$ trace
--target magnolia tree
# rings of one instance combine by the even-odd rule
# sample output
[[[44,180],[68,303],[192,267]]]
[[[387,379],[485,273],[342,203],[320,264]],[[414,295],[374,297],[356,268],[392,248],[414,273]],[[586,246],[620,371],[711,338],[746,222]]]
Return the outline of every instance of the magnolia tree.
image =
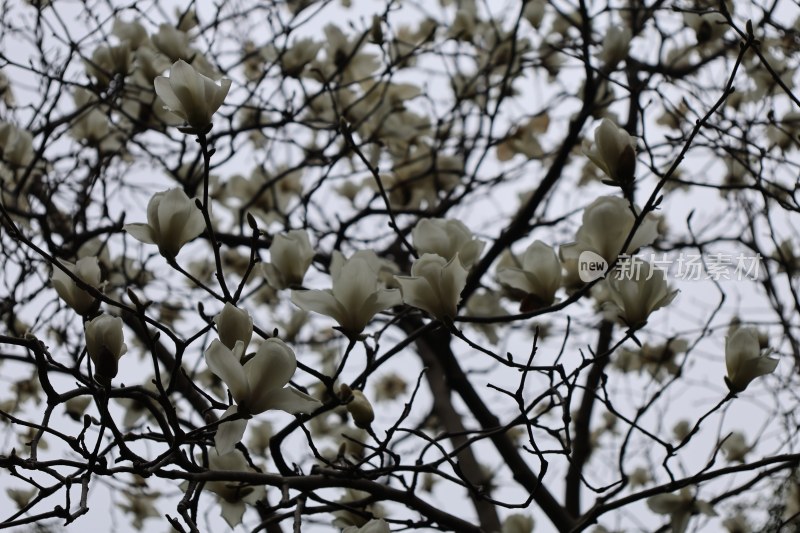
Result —
[[[0,528],[191,531],[437,531],[527,533],[536,531],[780,531],[800,524],[800,453],[796,441],[800,352],[800,253],[798,249],[800,101],[793,85],[800,51],[800,8],[787,1],[678,0],[376,1],[197,2],[28,0],[6,2],[0,21],[0,214],[2,243],[0,441]]]

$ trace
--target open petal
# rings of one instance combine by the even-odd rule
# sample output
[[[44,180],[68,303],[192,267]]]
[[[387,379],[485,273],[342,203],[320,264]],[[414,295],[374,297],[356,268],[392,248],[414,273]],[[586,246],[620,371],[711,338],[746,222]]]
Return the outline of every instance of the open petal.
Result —
[[[266,408],[281,410],[291,414],[304,413],[311,413],[316,409],[322,405],[321,402],[302,392],[291,387],[286,387],[282,389],[272,391],[264,397],[264,402],[268,407]]]
[[[215,447],[219,455],[224,455],[233,451],[237,443],[241,441],[247,426],[247,419],[239,419],[226,422],[222,422],[217,428],[215,436]],[[221,417],[222,420],[238,413],[237,406],[233,405],[226,410]]]
[[[289,381],[295,372],[297,364],[295,355],[291,348],[283,342],[273,338],[266,341],[260,346],[255,356],[244,365],[244,371],[249,382],[250,390],[250,395],[246,402],[248,410],[253,414],[257,414],[270,408],[268,399],[270,394],[284,387]]]
[[[155,78],[154,82],[154,86],[156,93],[163,101],[167,109],[171,112],[185,119],[185,113],[180,101],[175,94],[170,83],[169,78],[161,76]]]
[[[497,277],[499,281],[513,288],[530,293],[535,292],[535,288],[529,283],[528,277],[524,271],[520,269],[511,267],[512,268],[505,268],[497,272]]]
[[[449,261],[442,271],[441,294],[445,304],[454,313],[460,299],[460,295],[466,283],[468,272],[462,265],[458,253],[454,258]]]
[[[392,307],[402,304],[402,296],[399,289],[379,289],[373,296],[369,302],[368,310],[373,316],[379,312]]]
[[[244,369],[239,360],[230,349],[217,339],[214,339],[205,352],[205,358],[211,372],[223,380],[230,390],[237,403],[240,403],[248,398],[250,392],[247,377]],[[241,344],[241,341],[237,341],[237,346]]]
[[[191,206],[189,209],[188,215],[183,225],[180,237],[181,243],[183,244],[192,240],[201,234],[206,230],[206,224],[202,212],[194,204],[195,200],[190,198]]]
[[[377,285],[377,276],[365,259],[357,256],[347,261],[342,267],[338,278],[334,281],[332,293],[343,309],[353,313],[359,312],[361,307],[370,295],[375,292]]]
[[[682,510],[672,514],[671,519],[672,533],[684,533],[688,526],[689,522],[691,518],[691,513],[687,510]]]
[[[652,243],[659,237],[658,226],[658,220],[653,213],[648,213],[642,221],[628,247],[627,253],[630,253],[637,249]]]
[[[437,298],[431,286],[425,278],[417,277],[395,276],[396,281],[399,283],[403,302],[408,305],[427,311],[428,313],[435,314],[436,308],[433,304],[433,299]]]
[[[303,310],[316,312],[333,318],[341,323],[346,315],[342,307],[333,295],[332,290],[303,290],[301,291],[293,290],[291,298],[292,302]]]
[[[766,357],[758,357],[747,361],[746,361],[742,368],[743,373],[747,376],[751,376],[754,379],[761,376],[772,373],[776,368],[779,360]]]
[[[156,244],[156,242],[152,229],[148,224],[135,223],[123,225],[123,229],[138,241],[147,244]]]
[[[204,96],[201,75],[190,65],[182,60],[178,60],[172,66],[170,70],[170,84],[175,95],[181,103],[185,113],[190,114],[193,108],[202,105],[207,105],[202,100]]]
[[[158,206],[157,216],[160,224],[160,234],[159,236],[162,241],[174,241],[167,243],[178,248],[184,243],[179,241],[183,226],[187,220],[190,213],[189,209],[195,207],[190,205],[190,200],[183,190],[175,188],[168,191],[161,199]]]
[[[654,512],[660,514],[671,514],[677,512],[685,503],[682,498],[674,494],[660,494],[648,498],[646,502],[648,507]]]
[[[209,102],[209,109],[212,114],[221,106],[229,91],[231,84],[231,80],[227,79],[221,79],[219,86],[216,83],[212,82],[214,86],[213,91],[213,95]]]
[[[230,527],[234,528],[240,524],[244,513],[246,509],[246,504],[242,501],[230,502],[224,499],[220,498],[221,515]]]

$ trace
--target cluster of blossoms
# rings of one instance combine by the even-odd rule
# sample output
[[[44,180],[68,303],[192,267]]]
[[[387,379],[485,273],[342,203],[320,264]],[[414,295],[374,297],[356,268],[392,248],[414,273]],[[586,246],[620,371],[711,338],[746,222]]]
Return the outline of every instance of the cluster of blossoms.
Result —
[[[215,446],[196,462],[212,472],[259,473],[244,448],[266,452],[271,439],[266,420],[274,410],[295,415],[312,436],[331,437],[340,447],[317,458],[327,466],[363,466],[382,414],[369,400],[391,401],[408,396],[404,377],[389,374],[356,390],[340,380],[351,348],[363,345],[370,366],[384,330],[420,315],[453,332],[462,312],[478,319],[507,318],[506,303],[519,304],[520,321],[584,298],[593,299],[602,322],[622,325],[633,342],[651,333],[654,313],[664,314],[680,294],[653,264],[634,256],[635,277],[621,276],[620,258],[657,244],[664,231],[653,205],[636,206],[638,142],[634,124],[622,127],[609,108],[616,99],[611,80],[597,80],[591,115],[600,122],[583,144],[583,185],[592,176],[620,193],[594,197],[580,213],[580,227],[561,244],[523,236],[497,258],[466,224],[454,218],[425,218],[450,211],[437,209],[462,190],[472,162],[444,140],[451,132],[420,111],[426,92],[413,83],[392,81],[382,70],[383,55],[399,70],[417,61],[416,52],[438,32],[458,46],[473,46],[477,74],[457,73],[450,81],[458,102],[487,110],[495,87],[522,75],[525,54],[538,53],[536,65],[557,77],[564,54],[553,52],[556,36],[565,39],[585,25],[581,13],[554,13],[543,0],[524,1],[521,14],[532,28],[542,29],[547,12],[552,26],[537,45],[491,23],[475,1],[457,2],[452,23],[445,28],[431,19],[391,31],[377,14],[367,34],[349,34],[332,24],[324,27],[324,40],[303,36],[262,46],[244,41],[240,66],[246,81],[227,80],[192,44],[196,19],[191,15],[150,35],[140,23],[116,20],[109,41],[98,46],[84,61],[90,85],[71,94],[76,109],[68,135],[103,159],[135,149],[129,141],[141,128],[174,134],[173,125],[201,145],[196,164],[182,163],[173,173],[178,185],[152,194],[147,203],[145,221],[113,225],[125,234],[109,246],[138,241],[152,264],[169,265],[225,304],[215,317],[205,319],[203,335],[216,331],[216,338],[203,342],[197,378],[220,415],[205,413],[209,427],[196,431]],[[92,378],[105,389],[112,388],[126,360],[125,325],[133,315],[148,327],[156,322],[147,314],[158,307],[160,327],[178,331],[185,306],[132,300],[135,308],[122,304],[121,288],[152,281],[141,262],[122,257],[112,261],[105,242],[98,250],[76,252],[75,262],[54,258],[50,283],[63,303],[82,318],[85,350],[78,360],[92,367]],[[349,245],[346,224],[331,231],[312,228],[314,203],[302,168],[272,163],[271,125],[305,122],[314,132],[312,141],[292,140],[312,165],[328,168],[334,146],[353,167],[363,161],[373,170],[363,183],[342,176],[331,189],[356,208],[367,198],[399,217],[391,225],[397,245],[384,255]],[[756,379],[776,371],[778,363],[753,327],[738,327],[716,348],[730,399],[744,392]],[[49,170],[36,164],[34,134],[5,121],[0,124],[0,175],[4,205],[26,171],[35,177]],[[613,353],[612,367],[625,372],[644,371],[659,382],[681,376],[677,354],[690,352],[687,341],[673,338]],[[505,130],[490,145],[498,162],[546,159],[550,114],[538,111]],[[298,116],[275,118],[255,104],[236,105],[230,100],[252,90],[274,68],[284,77],[327,90],[301,92]],[[223,167],[212,167],[214,118],[242,130],[245,140],[265,155],[248,174],[222,175]],[[670,516],[673,531],[684,532],[693,514],[715,515],[711,506],[686,487],[677,493],[656,495],[646,502],[653,512]],[[241,523],[246,506],[264,499],[265,487],[239,482],[208,481],[203,488],[218,495],[223,518],[232,528]],[[352,503],[370,496],[350,491],[338,502],[359,512],[339,512],[334,524],[348,533],[385,533],[391,530],[379,505]],[[612,24],[590,48],[604,78],[628,60],[633,35],[629,28]],[[720,12],[684,12],[698,52],[712,58],[724,44],[728,21]],[[273,320],[283,334],[261,334],[243,302],[279,304],[282,295],[295,305],[290,319]],[[293,383],[306,346],[325,351],[316,381],[307,394]],[[788,112],[770,126],[769,140],[783,152],[797,144],[798,113]],[[239,236],[220,247],[217,233],[236,217],[252,227],[251,258],[238,254]],[[790,238],[778,245],[772,258],[789,277],[800,272],[800,261]],[[729,462],[743,462],[753,446],[737,432],[719,444]],[[752,157],[729,158],[727,186],[746,185]],[[122,425],[128,429],[159,408],[157,402],[129,402]],[[755,84],[748,97],[766,94],[775,86],[748,55],[744,62]],[[300,333],[312,312],[332,319],[341,336],[325,328],[314,332],[307,343]],[[531,533],[534,523],[528,515],[512,514],[503,521],[502,533]],[[660,125],[678,130],[687,123],[685,105],[659,119]],[[93,398],[86,394],[70,399],[67,414],[78,421]],[[590,432],[590,448],[615,431],[615,417]],[[214,256],[184,267],[178,262],[210,242]],[[501,343],[497,324],[474,324],[494,346]],[[129,513],[153,517],[153,506],[130,502]],[[587,256],[605,268],[587,280],[584,269]],[[156,398],[165,387],[153,378],[141,388]],[[322,139],[332,130],[347,133],[341,147]],[[225,286],[225,273],[235,273],[242,281],[235,291]],[[287,2],[294,16],[310,6],[310,1]],[[334,340],[346,338],[348,350],[340,360]],[[694,432],[688,423],[677,432],[680,443]],[[635,485],[653,481],[647,471],[637,472]],[[783,81],[785,61],[772,57]],[[494,280],[477,279],[492,265]],[[211,276],[215,273],[223,296],[216,295]],[[212,205],[225,208],[219,218],[212,217]],[[671,65],[682,69],[680,52]],[[17,189],[25,197],[34,186]],[[236,68],[224,72],[235,80]]]

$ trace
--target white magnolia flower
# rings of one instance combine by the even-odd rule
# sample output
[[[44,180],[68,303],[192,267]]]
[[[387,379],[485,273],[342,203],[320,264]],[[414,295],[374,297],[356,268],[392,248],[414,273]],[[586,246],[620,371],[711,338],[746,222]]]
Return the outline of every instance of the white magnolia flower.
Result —
[[[127,75],[130,70],[132,59],[132,55],[129,43],[124,41],[119,45],[112,46],[104,45],[98,46],[93,53],[90,61],[85,61],[85,67],[88,73],[95,78],[101,87],[107,87],[116,74]]]
[[[621,185],[629,184],[634,180],[636,160],[636,139],[609,119],[605,117],[594,131],[594,144],[589,148],[584,148],[584,154],[614,182]]]
[[[349,526],[343,529],[342,533],[390,533],[391,531],[387,522],[382,519],[372,519],[361,527],[355,526]]]
[[[756,378],[774,371],[779,361],[766,356],[771,352],[769,348],[762,350],[759,344],[757,328],[748,327],[740,327],[732,334],[726,337],[725,353],[727,372],[725,381],[731,392],[736,393],[744,391],[750,383]]]
[[[316,42],[311,38],[303,38],[295,41],[280,57],[280,65],[284,74],[291,77],[298,77],[303,71],[308,64],[315,60],[324,43],[322,42]]]
[[[183,245],[201,234],[205,228],[205,223],[202,213],[197,207],[194,200],[190,199],[182,189],[177,188],[157,193],[150,199],[147,209],[147,224],[140,223],[126,224],[123,229],[140,242],[157,245],[161,254],[166,258],[170,260],[175,258]]]
[[[118,504],[120,508],[127,513],[132,515],[131,523],[136,530],[142,530],[144,521],[149,518],[160,518],[162,515],[154,504],[160,499],[160,493],[147,493],[143,491],[129,492],[124,490],[123,495],[126,499],[126,501]]]
[[[126,41],[132,50],[136,50],[148,40],[148,35],[146,29],[138,22],[134,20],[128,22],[115,18],[112,27],[112,33],[122,41]]]
[[[412,230],[412,241],[415,249],[421,254],[436,254],[449,261],[458,254],[462,265],[468,270],[476,263],[486,243],[475,238],[470,230],[459,220],[451,219],[421,219]]]
[[[89,405],[92,401],[94,397],[87,395],[82,396],[75,396],[64,402],[65,412],[71,418],[76,421],[80,421]]]
[[[101,383],[108,384],[117,375],[119,358],[126,353],[127,347],[124,342],[122,318],[103,314],[85,323],[86,350],[95,366],[95,379]]]
[[[523,255],[520,267],[512,266],[497,269],[497,277],[500,282],[533,296],[536,301],[527,306],[523,304],[523,308],[531,309],[552,304],[554,300],[556,291],[560,288],[562,280],[562,267],[554,249],[541,241],[537,240],[528,247]]]
[[[532,517],[524,514],[515,513],[510,515],[503,521],[502,526],[501,533],[533,533],[534,521]]]
[[[241,341],[246,349],[250,342],[253,332],[253,321],[248,311],[239,308],[227,301],[221,312],[213,318],[217,327],[219,339],[227,348],[232,349],[235,347],[237,341]]]
[[[658,220],[652,212],[646,215],[637,229],[632,240],[625,250],[621,250],[633,227],[636,217],[632,211],[628,202],[622,198],[613,196],[602,196],[587,206],[583,213],[582,226],[577,230],[575,242],[561,246],[560,255],[563,262],[568,263],[574,261],[576,266],[581,253],[588,251],[596,253],[610,263],[621,253],[629,254],[641,247],[651,244],[658,236]]]
[[[696,499],[688,488],[684,487],[679,493],[665,494],[661,494],[647,498],[647,505],[654,513],[670,515],[671,519],[672,533],[683,533],[686,529],[691,516],[695,513],[699,512],[709,516],[716,516],[716,512],[712,508],[711,504],[705,501]]]
[[[51,279],[52,284],[61,299],[79,314],[83,315],[95,308],[98,302],[92,295],[77,286],[76,282],[60,268],[54,267]],[[100,289],[102,285],[101,280],[101,272],[98,258],[93,256],[80,259],[74,264],[64,260],[59,260],[60,265],[73,274],[89,286]]]
[[[222,104],[231,86],[231,80],[224,79],[218,84],[211,79],[198,72],[190,65],[182,60],[178,60],[171,66],[170,77],[157,76],[154,82],[156,94],[165,102],[165,108],[188,123],[194,130],[203,131],[211,122],[212,116]]]
[[[753,533],[753,528],[748,521],[747,517],[740,512],[738,512],[730,517],[723,520],[722,525],[730,533]]]
[[[271,338],[262,343],[255,355],[242,366],[241,361],[244,350],[243,341],[237,341],[233,350],[228,349],[223,343],[215,339],[205,352],[205,358],[211,372],[220,378],[228,387],[236,403],[227,409],[221,418],[226,418],[236,414],[247,416],[259,414],[270,409],[278,409],[292,414],[312,411],[321,403],[306,394],[287,386],[296,369],[297,364],[295,355],[291,348],[279,339]],[[241,440],[247,425],[246,418],[222,423],[217,430],[215,444],[218,452],[224,454],[234,449],[235,444]]]
[[[724,36],[730,26],[725,16],[718,11],[711,11],[703,13],[697,13],[687,11],[683,13],[684,24],[695,31],[696,38],[699,45],[705,45],[710,44]]]
[[[205,482],[204,488],[217,494],[222,516],[232,529],[241,523],[247,504],[253,505],[264,498],[266,492],[263,486],[252,486],[240,482],[218,480]],[[214,450],[210,450],[208,456],[209,470],[214,471],[241,472],[254,472],[241,451],[235,450],[225,454],[220,454]]]
[[[466,284],[468,272],[461,264],[458,254],[448,261],[442,257],[434,254],[424,254],[411,266],[411,276],[395,276],[401,288],[403,303],[423,310],[440,320],[451,319],[457,315],[457,307],[461,297],[460,295]]]
[[[636,487],[643,486],[651,482],[652,480],[649,470],[643,467],[637,467],[629,474],[628,479],[632,487]]]
[[[664,271],[654,267],[650,263],[634,256],[629,262],[625,262],[622,268],[618,268],[608,281],[608,290],[611,300],[618,310],[618,314],[631,329],[636,329],[644,325],[652,312],[671,303],[679,291],[670,289],[666,281]]]
[[[746,454],[752,449],[752,446],[748,445],[744,435],[740,432],[734,432],[726,438],[721,447],[721,449],[725,452],[727,460],[731,462],[737,462],[744,463]]]
[[[529,0],[525,5],[523,11],[523,16],[533,27],[538,29],[540,27],[545,14],[546,3],[545,0]]]
[[[385,516],[385,509],[378,503],[367,504],[363,501],[371,498],[370,494],[366,492],[348,488],[345,493],[338,501],[343,507],[332,514],[336,517],[333,521],[334,526],[344,529],[351,527],[359,528],[365,526],[371,521],[366,518],[371,515],[375,520]]]
[[[38,489],[35,487],[28,489],[6,488],[6,494],[16,505],[20,510],[26,507],[37,493]]]
[[[12,124],[4,122],[0,124],[0,159],[4,162],[19,167],[27,166],[33,159],[34,155],[32,134],[26,130],[19,128]]]
[[[379,288],[378,273],[363,256],[355,255],[343,263],[331,264],[332,289],[292,291],[291,301],[303,310],[315,312],[329,316],[337,321],[346,335],[353,336],[362,332],[372,318],[379,312],[400,304],[401,296],[399,290]]]
[[[185,32],[170,24],[164,23],[160,24],[158,33],[154,34],[151,39],[154,46],[172,61],[177,61],[181,59],[189,59],[193,54],[189,45],[189,35]]]
[[[606,29],[606,34],[603,40],[602,49],[598,56],[606,68],[613,69],[621,61],[627,57],[632,34],[630,29],[626,27],[617,25],[613,25]]]
[[[680,442],[686,439],[689,435],[691,431],[692,427],[688,420],[680,420],[673,426],[672,431],[674,437],[676,441]]]
[[[262,270],[270,286],[276,289],[282,289],[302,285],[303,279],[314,257],[314,252],[306,230],[292,230],[291,231],[275,235],[269,249],[271,262],[262,264]]]

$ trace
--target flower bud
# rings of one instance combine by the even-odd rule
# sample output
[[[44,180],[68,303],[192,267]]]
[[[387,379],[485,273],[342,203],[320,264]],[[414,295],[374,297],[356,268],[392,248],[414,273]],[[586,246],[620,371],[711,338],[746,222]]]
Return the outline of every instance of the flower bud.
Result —
[[[652,312],[671,303],[677,294],[677,290],[671,291],[665,279],[664,271],[656,268],[646,261],[633,257],[631,261],[622,263],[608,282],[609,295],[613,303],[619,309],[619,315],[630,329],[637,329],[644,325]]]
[[[64,403],[66,414],[75,421],[80,421],[83,416],[86,409],[92,400],[92,396],[84,395],[82,396],[76,396],[68,400]]]
[[[584,154],[608,176],[612,182],[622,186],[629,186],[633,181],[635,176],[636,154],[636,140],[623,129],[614,124],[611,120],[604,118],[601,123],[596,129],[594,135],[594,145],[589,149],[584,149]]]
[[[87,322],[85,326],[86,348],[88,354],[95,366],[95,380],[102,384],[108,385],[118,372],[118,360],[127,350],[123,335],[123,325],[121,317],[114,317],[105,314],[101,315]]]
[[[113,46],[102,45],[95,49],[92,55],[91,61],[86,61],[85,66],[88,73],[96,79],[98,84],[102,87],[107,87],[115,74],[127,75],[130,71],[132,56],[129,43],[126,41],[119,45]]]
[[[302,285],[303,279],[314,257],[314,252],[306,230],[292,230],[285,233],[275,235],[269,249],[271,262],[262,264],[262,270],[270,286],[276,289],[282,289]]]
[[[562,269],[561,264],[553,248],[538,240],[527,248],[522,258],[521,267],[514,266],[502,268],[498,268],[497,277],[500,282],[513,288],[523,291],[528,295],[523,301],[521,311],[524,312],[551,305],[554,300],[556,291],[560,288],[562,280]]]
[[[731,392],[736,393],[744,391],[751,382],[758,377],[773,372],[777,366],[778,360],[767,357],[769,349],[762,350],[759,345],[757,328],[741,327],[726,338],[725,353],[727,372],[725,381]]]
[[[517,513],[509,515],[503,522],[501,532],[502,533],[532,533],[533,531],[534,523],[533,518],[527,515]]]
[[[414,262],[411,268],[411,276],[396,276],[396,280],[400,285],[403,302],[414,307],[424,310],[440,320],[455,317],[457,313],[457,307],[467,280],[468,271],[462,266],[458,254],[449,261],[438,255],[426,253]]]
[[[473,234],[460,220],[450,219],[421,219],[412,230],[412,238],[415,249],[421,254],[436,254],[448,261],[458,254],[464,268],[470,269],[478,259],[485,245],[484,241],[474,238]]]
[[[232,350],[235,346],[237,341],[242,341],[245,348],[249,345],[253,331],[253,322],[249,313],[245,310],[239,308],[227,301],[222,311],[213,318],[217,328],[220,340],[225,346]]]
[[[355,425],[359,428],[366,429],[370,427],[375,418],[374,411],[371,404],[362,391],[350,389],[345,383],[340,388],[340,394],[345,398],[350,395],[350,400],[346,405],[348,411],[352,417]]]
[[[84,315],[96,309],[99,302],[88,292],[80,288],[74,280],[60,268],[54,266],[51,278],[52,284],[61,299],[78,313]],[[62,266],[89,286],[100,289],[101,285],[101,273],[98,257],[84,257],[74,264],[63,260],[58,260]]]
[[[607,30],[603,42],[602,49],[599,55],[599,59],[603,61],[606,69],[613,69],[621,61],[627,57],[630,43],[632,37],[630,29],[620,26],[610,26]]]
[[[190,65],[182,60],[178,60],[172,66],[169,77],[157,76],[154,82],[156,94],[164,101],[166,109],[186,122],[196,131],[204,131],[211,123],[212,115],[219,109],[228,93],[232,80],[222,79],[220,84],[198,72]]]
[[[205,223],[202,213],[197,207],[194,201],[188,197],[184,191],[178,188],[156,193],[149,202],[147,209],[147,224],[137,223],[125,225],[123,229],[140,242],[157,245],[161,254],[169,260],[173,260],[177,255],[184,244],[195,238],[202,233],[205,228]]]

